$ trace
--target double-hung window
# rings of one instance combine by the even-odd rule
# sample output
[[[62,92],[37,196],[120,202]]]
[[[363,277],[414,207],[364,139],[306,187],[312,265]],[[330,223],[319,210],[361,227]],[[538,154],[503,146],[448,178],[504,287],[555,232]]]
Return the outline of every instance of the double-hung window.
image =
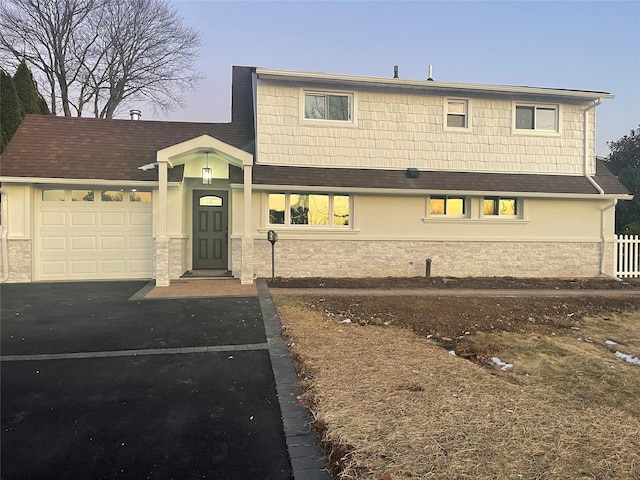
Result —
[[[350,226],[351,197],[347,195],[331,194],[297,193],[268,193],[268,225],[338,227],[342,228]]]
[[[447,196],[432,196],[429,200],[429,216],[445,216],[462,217],[466,215],[466,204],[465,197]]]
[[[311,120],[323,120],[347,122],[351,122],[353,118],[353,94],[337,93],[309,92],[304,92],[304,118]]]
[[[550,105],[523,105],[517,104],[515,107],[515,126],[516,130],[524,131],[528,130],[553,132],[557,132],[559,123],[558,114],[558,106]]]
[[[518,202],[516,198],[510,197],[484,197],[483,204],[483,216],[499,216],[514,217],[518,215]]]
[[[454,129],[467,129],[470,127],[469,118],[469,101],[464,99],[446,99],[446,127]]]

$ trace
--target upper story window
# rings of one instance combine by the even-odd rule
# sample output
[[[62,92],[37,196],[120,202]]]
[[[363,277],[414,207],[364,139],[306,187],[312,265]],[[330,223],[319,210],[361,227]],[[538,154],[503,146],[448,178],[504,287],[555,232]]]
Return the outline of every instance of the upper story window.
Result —
[[[524,131],[528,130],[552,132],[557,132],[559,123],[558,106],[552,105],[545,105],[517,104],[515,107],[515,126],[516,130]]]
[[[304,118],[314,120],[322,120],[346,122],[351,122],[353,117],[353,94],[313,92],[304,92]]]
[[[518,203],[516,198],[510,197],[484,197],[483,204],[483,216],[502,216],[515,217],[518,213]]]
[[[273,225],[297,225],[339,227],[345,227],[350,225],[351,197],[347,195],[329,194],[283,193],[269,193],[268,198],[268,224]]]
[[[445,196],[432,196],[429,200],[429,216],[450,216],[463,217],[466,213],[466,201],[465,197]]]
[[[469,116],[469,101],[465,99],[446,99],[446,121],[445,125],[447,128],[458,129],[467,129],[470,127]]]

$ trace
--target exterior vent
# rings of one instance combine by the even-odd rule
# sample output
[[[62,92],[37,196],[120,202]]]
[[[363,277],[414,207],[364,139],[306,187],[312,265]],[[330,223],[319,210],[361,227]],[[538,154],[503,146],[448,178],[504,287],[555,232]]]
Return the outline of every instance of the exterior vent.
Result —
[[[130,119],[133,120],[140,120],[141,116],[141,111],[139,110],[133,109],[135,110],[130,110]]]

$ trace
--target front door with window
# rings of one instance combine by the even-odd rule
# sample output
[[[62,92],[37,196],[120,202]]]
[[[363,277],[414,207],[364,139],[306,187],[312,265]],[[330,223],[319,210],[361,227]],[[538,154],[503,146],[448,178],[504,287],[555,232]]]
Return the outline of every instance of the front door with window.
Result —
[[[193,191],[193,269],[226,269],[228,265],[228,208],[227,203],[228,195],[227,191]]]

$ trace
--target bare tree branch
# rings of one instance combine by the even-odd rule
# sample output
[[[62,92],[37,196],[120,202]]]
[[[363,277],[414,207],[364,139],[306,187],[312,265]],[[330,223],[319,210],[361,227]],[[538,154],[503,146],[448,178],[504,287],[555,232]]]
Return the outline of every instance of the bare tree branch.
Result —
[[[194,63],[202,43],[198,32],[184,24],[179,12],[165,0],[4,0],[0,5],[0,54],[7,55],[17,61],[24,59],[48,84],[52,113],[56,113],[59,106],[65,116],[83,115],[86,105],[92,105],[92,112],[96,117],[111,118],[126,103],[143,100],[151,102],[154,107],[166,112],[182,104],[181,92],[193,89],[202,77],[194,71]]]

